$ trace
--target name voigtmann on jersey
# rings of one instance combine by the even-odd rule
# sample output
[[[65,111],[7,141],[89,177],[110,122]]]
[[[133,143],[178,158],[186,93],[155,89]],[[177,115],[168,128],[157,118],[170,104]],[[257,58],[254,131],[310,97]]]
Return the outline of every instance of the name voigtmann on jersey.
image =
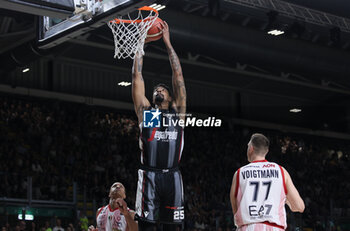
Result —
[[[245,170],[241,173],[243,177],[243,179],[254,178],[279,178],[279,171],[275,169],[269,169],[259,170],[255,169],[253,170]]]

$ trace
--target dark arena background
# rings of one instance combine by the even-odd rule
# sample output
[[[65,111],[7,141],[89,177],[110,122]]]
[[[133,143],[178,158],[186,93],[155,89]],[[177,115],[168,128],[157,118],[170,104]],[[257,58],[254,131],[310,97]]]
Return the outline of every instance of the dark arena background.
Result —
[[[267,159],[285,166],[305,203],[305,213],[293,213],[287,208],[288,230],[325,231],[350,230],[350,80],[350,3],[346,0],[172,0],[168,1],[145,1],[144,5],[155,3],[167,6],[159,12],[161,18],[169,24],[171,41],[180,59],[187,90],[187,111],[195,117],[214,117],[222,120],[221,127],[186,127],[184,149],[180,167],[183,176],[185,196],[185,230],[235,230],[229,195],[233,174],[239,167],[248,163],[246,155],[247,144],[252,134],[258,132],[265,134],[272,141]],[[75,8],[67,5],[55,13],[49,9],[36,11],[33,6],[27,8],[22,4],[46,4],[36,0],[28,1],[0,0],[0,223],[3,231],[33,230],[38,231],[86,230],[89,224],[95,225],[96,209],[108,203],[108,191],[113,182],[120,181],[125,185],[128,206],[134,210],[140,153],[138,140],[139,129],[131,98],[131,59],[119,60],[113,58],[114,48],[113,36],[107,25],[84,27],[78,34],[58,36],[67,38],[61,42],[40,43],[42,15],[66,18]],[[160,82],[171,85],[171,69],[164,44],[161,40],[146,44],[143,69],[147,97],[151,99],[153,86]],[[270,33],[284,32],[278,36]]]

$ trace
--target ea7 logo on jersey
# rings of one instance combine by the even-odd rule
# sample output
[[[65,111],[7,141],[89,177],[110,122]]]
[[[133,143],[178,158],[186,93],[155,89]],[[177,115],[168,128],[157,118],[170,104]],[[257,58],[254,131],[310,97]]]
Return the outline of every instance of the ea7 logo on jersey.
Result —
[[[147,128],[151,128],[160,127],[161,123],[161,113],[158,108],[157,110],[145,110],[143,113],[143,126]]]
[[[259,206],[254,205],[250,205],[249,208],[249,215],[252,217],[264,217],[269,216],[273,205],[267,204]]]

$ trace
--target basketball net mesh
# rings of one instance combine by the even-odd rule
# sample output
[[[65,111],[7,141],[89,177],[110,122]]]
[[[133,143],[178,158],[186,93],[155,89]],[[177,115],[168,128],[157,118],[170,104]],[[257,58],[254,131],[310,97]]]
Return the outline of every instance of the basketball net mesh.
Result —
[[[123,59],[129,58],[134,59],[136,54],[144,56],[144,51],[143,49],[146,36],[148,31],[158,16],[158,12],[150,10],[149,16],[145,17],[143,16],[141,10],[139,9],[137,18],[132,20],[128,14],[129,20],[125,20],[121,18],[118,18],[107,23],[111,29],[114,37],[115,51],[114,58]]]

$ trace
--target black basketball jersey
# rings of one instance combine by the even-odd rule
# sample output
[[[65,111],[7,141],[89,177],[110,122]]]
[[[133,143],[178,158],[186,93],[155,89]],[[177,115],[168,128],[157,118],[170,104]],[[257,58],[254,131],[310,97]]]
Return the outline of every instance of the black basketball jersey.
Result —
[[[181,157],[183,149],[184,143],[184,128],[179,125],[178,122],[175,126],[174,122],[179,120],[179,118],[174,110],[169,111],[167,110],[161,110],[162,114],[162,119],[160,127],[156,128],[148,128],[143,126],[143,123],[140,124],[140,135],[141,163],[143,166],[160,169],[166,169],[178,167]],[[167,126],[163,126],[163,122]]]

